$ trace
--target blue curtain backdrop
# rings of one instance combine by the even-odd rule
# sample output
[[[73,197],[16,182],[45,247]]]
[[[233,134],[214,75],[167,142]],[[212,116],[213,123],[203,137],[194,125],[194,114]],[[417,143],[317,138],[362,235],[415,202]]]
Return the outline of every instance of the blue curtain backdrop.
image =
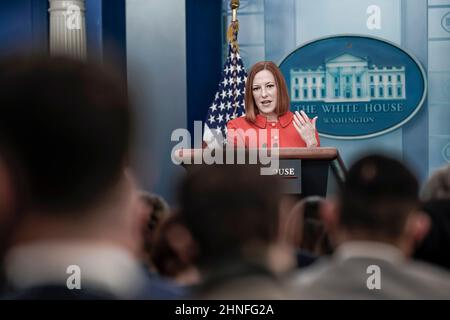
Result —
[[[44,52],[48,52],[48,0],[23,0],[19,1],[9,0],[4,0],[0,2],[0,56],[5,56],[19,53]]]
[[[122,0],[86,0],[86,29],[88,58],[108,63],[114,66],[126,80],[127,77],[126,58],[126,2]]]

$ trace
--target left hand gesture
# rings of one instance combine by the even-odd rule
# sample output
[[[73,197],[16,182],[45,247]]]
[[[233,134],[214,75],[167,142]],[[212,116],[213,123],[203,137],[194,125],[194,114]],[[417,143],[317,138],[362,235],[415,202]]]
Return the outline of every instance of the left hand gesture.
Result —
[[[318,144],[316,137],[316,124],[317,116],[311,120],[306,114],[303,110],[299,113],[297,110],[294,115],[294,120],[293,122],[294,126],[302,138],[305,142],[307,147],[316,147]]]

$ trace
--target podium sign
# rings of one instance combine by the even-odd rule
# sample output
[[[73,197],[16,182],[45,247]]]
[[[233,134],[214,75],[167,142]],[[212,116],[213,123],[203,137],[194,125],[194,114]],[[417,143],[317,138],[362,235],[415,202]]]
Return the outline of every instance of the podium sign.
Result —
[[[301,167],[301,159],[280,159],[279,165],[279,169],[277,169],[277,175],[281,178],[281,182],[283,190],[283,193],[288,194],[302,194]]]

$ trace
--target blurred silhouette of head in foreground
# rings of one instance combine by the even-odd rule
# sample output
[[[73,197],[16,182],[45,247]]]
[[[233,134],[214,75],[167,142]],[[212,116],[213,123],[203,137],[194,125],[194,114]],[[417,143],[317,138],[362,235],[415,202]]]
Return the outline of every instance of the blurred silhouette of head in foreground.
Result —
[[[137,194],[134,182],[128,170],[130,144],[132,136],[132,112],[128,99],[126,83],[113,72],[97,65],[62,57],[22,57],[4,60],[0,64],[0,150],[6,149],[24,182],[21,186],[21,216],[11,237],[11,251],[15,252],[13,262],[26,268],[21,259],[33,255],[25,254],[30,248],[44,256],[52,250],[42,250],[49,245],[56,250],[52,259],[42,258],[38,263],[50,263],[79,252],[74,247],[89,251],[104,246],[125,249],[128,253],[124,255],[116,252],[107,255],[113,259],[136,253],[143,236],[136,231],[140,223],[135,208]],[[12,250],[20,247],[28,250]],[[91,263],[87,258],[87,266]],[[69,249],[64,249],[67,243]]]
[[[348,241],[373,241],[389,243],[400,248],[406,255],[410,255],[415,243],[423,238],[429,228],[429,219],[420,211],[418,195],[419,187],[417,180],[408,168],[397,160],[381,155],[368,155],[357,161],[350,169],[343,187],[339,195],[337,206],[333,208],[328,204],[323,211],[325,221],[336,245]]]

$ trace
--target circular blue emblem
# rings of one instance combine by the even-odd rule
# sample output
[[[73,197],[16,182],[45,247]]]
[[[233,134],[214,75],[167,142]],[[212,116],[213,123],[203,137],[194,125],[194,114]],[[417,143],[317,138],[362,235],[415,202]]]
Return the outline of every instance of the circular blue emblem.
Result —
[[[416,114],[425,100],[427,83],[424,71],[417,59],[396,45],[387,41],[372,37],[352,35],[343,35],[324,38],[304,44],[288,55],[280,64],[280,68],[286,79],[291,101],[291,111],[303,110],[311,117],[318,116],[317,128],[321,136],[342,139],[359,139],[377,136],[399,128]]]
[[[450,12],[448,12],[442,17],[441,21],[441,25],[444,30],[450,33]]]

